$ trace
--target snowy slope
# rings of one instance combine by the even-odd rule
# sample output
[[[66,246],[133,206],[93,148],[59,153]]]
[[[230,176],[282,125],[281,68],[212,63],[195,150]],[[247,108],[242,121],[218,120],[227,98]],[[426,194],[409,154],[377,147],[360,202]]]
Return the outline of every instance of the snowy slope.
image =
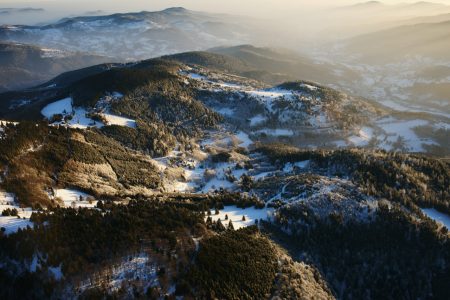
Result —
[[[243,81],[223,74],[209,72],[197,73],[192,70],[182,74],[197,83],[200,90],[209,92],[203,101],[210,107],[222,115],[230,122],[243,129],[251,137],[256,140],[283,141],[288,140],[291,144],[301,140],[300,147],[373,147],[388,150],[397,150],[413,152],[426,152],[424,145],[439,145],[430,137],[419,137],[415,131],[417,127],[430,126],[446,130],[448,124],[444,122],[437,123],[427,119],[405,119],[389,117],[385,115],[378,116],[370,105],[343,94],[335,94],[332,99],[323,99],[322,95],[327,92],[324,88],[311,83],[287,84],[276,87],[262,88],[255,86],[254,82]]]
[[[73,102],[71,98],[66,98],[61,100],[51,103],[46,106],[41,110],[41,114],[49,120],[52,120],[55,115],[61,115],[68,118],[67,120],[54,122],[55,126],[56,124],[68,126],[74,128],[79,128],[84,129],[90,127],[102,127],[106,124],[98,121],[95,121],[89,117],[89,112],[85,109],[80,107],[74,108],[72,102]],[[131,127],[133,128],[136,127],[136,121],[131,119],[120,116],[115,115],[105,112],[103,112],[98,114],[101,116],[107,121],[107,125],[115,125]]]
[[[44,26],[0,26],[0,39],[10,41],[36,44],[57,49],[87,52],[125,59],[142,59],[185,51],[205,49],[229,43],[238,44],[248,42],[248,38],[245,33],[249,30],[243,25],[239,26],[234,23],[235,17],[226,17],[191,11],[179,7],[157,12],[145,12],[107,15],[102,16],[77,17],[64,19],[59,22]],[[47,56],[60,56],[62,52],[46,51]],[[245,20],[241,18],[241,25]]]

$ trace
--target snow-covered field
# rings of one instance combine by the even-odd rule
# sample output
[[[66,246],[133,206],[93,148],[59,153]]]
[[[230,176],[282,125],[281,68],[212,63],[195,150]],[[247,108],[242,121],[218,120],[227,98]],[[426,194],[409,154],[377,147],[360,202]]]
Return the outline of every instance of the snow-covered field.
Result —
[[[249,226],[254,225],[256,220],[267,220],[271,218],[274,209],[266,208],[261,209],[251,208],[247,208],[243,209],[235,206],[227,206],[222,210],[220,210],[218,215],[215,215],[213,210],[211,216],[214,223],[220,219],[223,225],[228,226],[230,220],[232,221],[234,229],[238,229]],[[242,220],[245,215],[245,221]],[[226,220],[226,216],[228,216],[228,220]]]
[[[429,217],[437,222],[442,224],[450,230],[450,216],[440,212],[436,210],[431,208],[432,209],[422,209],[423,212]]]
[[[55,198],[61,199],[64,203],[64,207],[71,207],[76,208],[80,207],[93,208],[96,206],[97,202],[92,196],[80,191],[72,189],[54,189]]]
[[[73,108],[72,102],[73,102],[71,98],[66,98],[61,100],[51,103],[46,106],[41,110],[41,114],[45,117],[50,120],[56,115],[60,114],[64,116],[72,115],[72,119],[67,122],[67,126],[75,128],[79,128],[83,129],[95,126],[100,128],[103,124],[96,122],[90,118],[86,117],[87,111],[82,108]]]
[[[116,125],[134,128],[136,128],[136,121],[131,119],[120,116],[114,115],[107,113],[102,113],[103,117],[106,119],[108,124],[111,125]]]
[[[5,228],[5,234],[9,234],[17,232],[19,228],[24,229],[28,227],[33,227],[33,223],[28,219],[27,218],[23,219],[23,217],[17,218],[19,217],[13,216],[0,216],[0,226],[1,228]]]
[[[386,136],[384,140],[382,140],[380,146],[385,149],[388,150],[394,149],[393,145],[400,141],[408,151],[415,152],[423,152],[424,150],[422,144],[434,144],[433,140],[421,138],[417,136],[413,129],[416,127],[421,126],[427,125],[430,123],[427,121],[418,119],[416,120],[396,120],[389,117],[378,121],[377,125],[385,132]]]
[[[369,127],[364,127],[359,130],[358,135],[355,135],[348,138],[349,142],[350,142],[355,146],[366,146],[372,138],[374,134],[373,131],[373,129]]]
[[[85,129],[89,127],[96,127],[100,128],[106,125],[101,122],[95,121],[88,117],[88,113],[85,109],[80,107],[74,108],[73,105],[73,100],[70,98],[67,98],[51,103],[46,106],[41,110],[41,114],[48,119],[51,120],[54,115],[60,114],[64,116],[72,116],[70,120],[67,121],[67,123],[58,122],[54,124],[66,125],[73,128],[78,128]],[[103,112],[104,113],[100,113],[109,125],[113,125],[126,126],[134,128],[136,127],[136,121],[131,119]]]
[[[0,216],[0,228],[4,228],[6,234],[17,232],[19,228],[24,229],[29,226],[29,227],[33,227],[33,223],[29,220],[33,211],[31,208],[20,208],[14,201],[14,194],[6,193],[0,190],[0,213],[7,209],[16,209],[18,212],[18,216]]]
[[[56,114],[69,114],[73,111],[72,104],[72,99],[70,98],[66,98],[61,100],[51,103],[44,107],[41,111],[42,115],[49,119],[53,117]]]
[[[0,191],[0,228],[5,228],[5,233],[8,234],[16,232],[19,228],[23,229],[28,226],[33,228],[33,223],[29,220],[34,211],[31,207],[23,208],[19,207],[15,201],[13,194]],[[92,208],[96,207],[97,201],[93,197],[83,192],[71,189],[54,189],[55,197],[60,199],[63,201],[64,207],[70,207],[77,208],[81,207]],[[18,213],[18,216],[1,216],[1,213],[7,209],[16,209]]]

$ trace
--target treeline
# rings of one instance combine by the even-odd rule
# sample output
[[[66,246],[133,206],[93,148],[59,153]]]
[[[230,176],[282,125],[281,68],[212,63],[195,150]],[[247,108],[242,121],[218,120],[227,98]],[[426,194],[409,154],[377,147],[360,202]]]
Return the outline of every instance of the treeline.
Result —
[[[0,236],[0,256],[5,265],[0,273],[0,295],[2,299],[50,298],[58,283],[51,280],[48,275],[48,268],[60,266],[66,283],[70,283],[71,278],[78,275],[86,276],[105,262],[118,257],[123,257],[127,254],[136,252],[145,247],[156,254],[172,257],[175,272],[184,270],[186,261],[177,260],[173,254],[177,253],[178,257],[187,256],[186,251],[191,251],[180,246],[178,241],[187,237],[194,232],[196,227],[204,224],[203,217],[200,213],[165,203],[160,203],[148,201],[131,201],[128,205],[100,204],[100,209],[65,209],[57,208],[33,214],[31,219],[34,224],[34,229],[29,228],[7,236]],[[29,273],[26,266],[31,264],[36,255],[41,256],[36,272]],[[23,270],[17,270],[14,264],[23,266]]]
[[[200,249],[192,269],[187,272],[186,277],[177,287],[176,295],[190,295],[197,299],[268,299],[272,290],[277,270],[277,258],[273,247],[267,239],[260,235],[256,227],[250,227],[236,231],[229,230],[222,234],[207,239],[200,242]]]
[[[278,144],[260,146],[256,151],[266,154],[272,162],[282,168],[285,163],[310,160],[309,171],[324,175],[344,177],[348,176],[369,195],[387,199],[404,205],[417,212],[417,205],[421,207],[433,207],[444,213],[450,214],[450,166],[448,162],[418,154],[406,154],[391,152],[387,152],[383,150],[375,151],[368,151],[356,149],[350,150],[302,150],[294,147]]]
[[[146,251],[153,263],[157,263],[157,275],[161,286],[141,289],[149,284],[143,280],[136,292],[135,297],[161,298],[171,285],[176,287],[176,295],[198,299],[218,298],[225,299],[267,299],[273,291],[278,264],[274,248],[267,238],[261,235],[256,227],[251,227],[237,231],[227,230],[221,234],[212,233],[205,228],[204,214],[200,209],[186,208],[180,203],[171,200],[159,201],[155,199],[146,201],[132,201],[125,205],[118,205],[111,202],[99,202],[96,209],[53,208],[33,214],[31,220],[34,224],[34,228],[20,229],[16,234],[0,235],[0,257],[4,264],[0,272],[0,298],[5,299],[27,299],[60,297],[64,295],[77,295],[78,291],[69,289],[76,287],[79,280],[86,280],[92,274],[99,272],[110,264],[119,262],[130,254]],[[82,297],[92,296],[105,297],[110,293],[107,289],[94,287],[83,292]],[[57,281],[54,277],[51,269],[60,269],[63,277]],[[192,240],[193,236],[202,238],[196,252]]]
[[[367,222],[352,221],[344,223],[343,218],[332,214],[328,220],[315,219],[313,216],[297,215],[295,210],[287,206],[280,209],[273,224],[264,223],[267,230],[276,236],[296,254],[301,253],[297,258],[318,268],[332,289],[336,297],[342,299],[423,299],[427,298],[444,299],[448,296],[449,289],[448,282],[450,278],[450,243],[446,230],[439,232],[436,224],[431,221],[419,221],[398,206],[390,207],[382,204],[377,211],[374,220]]]
[[[206,215],[208,211],[218,209],[220,210],[227,206],[235,205],[239,208],[246,208],[253,207],[261,209],[265,207],[265,202],[256,196],[237,192],[230,192],[226,190],[222,190],[207,194],[174,194],[151,196],[149,199],[160,201],[170,201],[170,203],[176,203],[190,209],[202,212]],[[143,197],[140,199],[148,199]]]
[[[146,61],[136,65],[117,67],[98,73],[84,77],[73,83],[68,89],[74,100],[75,106],[82,106],[93,107],[102,96],[108,92],[118,92],[125,94],[139,87],[148,85],[156,81],[176,77],[169,71],[176,71],[178,65],[164,60],[155,59]]]

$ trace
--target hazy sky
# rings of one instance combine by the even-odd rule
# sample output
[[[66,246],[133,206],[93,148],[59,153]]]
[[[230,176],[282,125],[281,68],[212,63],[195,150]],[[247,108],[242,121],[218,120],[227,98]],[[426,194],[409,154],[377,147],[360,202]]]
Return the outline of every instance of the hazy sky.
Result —
[[[279,18],[284,15],[292,17],[318,7],[324,7],[339,6],[363,2],[366,1],[344,0],[89,0],[21,0],[17,1],[5,0],[0,0],[0,7],[23,7],[44,8],[46,12],[36,12],[18,15],[8,14],[0,15],[0,23],[28,24],[52,21],[64,17],[84,14],[100,10],[97,14],[103,13],[124,12],[147,10],[160,10],[168,7],[179,6],[194,10],[235,14],[248,15],[255,17],[270,17]],[[416,2],[419,0],[385,0],[381,2],[389,4],[395,4],[409,2]],[[441,0],[432,2],[450,4],[450,0]]]

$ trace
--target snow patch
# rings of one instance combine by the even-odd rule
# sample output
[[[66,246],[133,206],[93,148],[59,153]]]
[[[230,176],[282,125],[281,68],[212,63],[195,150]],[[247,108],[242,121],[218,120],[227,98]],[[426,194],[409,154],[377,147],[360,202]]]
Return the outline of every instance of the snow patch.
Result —
[[[355,135],[348,138],[349,142],[356,146],[366,146],[372,138],[373,136],[373,129],[369,127],[364,127],[359,130],[358,135]]]
[[[19,228],[24,229],[28,227],[34,227],[33,223],[29,220],[33,212],[32,208],[22,208],[18,206],[15,202],[15,198],[14,194],[4,192],[0,190],[0,227],[5,228],[5,234],[9,234],[17,232]],[[1,213],[7,209],[16,209],[18,213],[18,216],[1,216]]]
[[[216,111],[218,112],[218,113],[223,115],[226,116],[233,116],[235,114],[234,110],[233,110],[229,108],[222,108]]]
[[[136,121],[131,119],[120,116],[114,115],[107,113],[103,113],[102,115],[106,120],[109,125],[116,125],[134,128],[136,128]]]
[[[103,122],[95,121],[88,117],[88,112],[82,107],[74,108],[72,98],[69,97],[49,104],[41,110],[41,114],[45,117],[50,120],[56,115],[60,114],[64,117],[69,117],[71,120],[53,123],[56,125],[66,125],[73,128],[85,129],[89,127],[96,127],[100,128],[104,126]],[[113,125],[125,126],[133,128],[136,128],[136,121],[128,118],[107,113],[100,113],[104,117],[108,124]],[[117,99],[123,96],[121,93],[114,92],[111,97]]]
[[[48,119],[51,119],[54,115],[59,114],[69,114],[73,111],[72,104],[72,99],[70,98],[67,98],[51,103],[46,106],[41,110],[41,114]]]
[[[391,150],[393,145],[400,141],[406,149],[406,150],[414,152],[423,152],[424,150],[421,144],[433,144],[434,142],[430,140],[426,139],[420,138],[416,135],[413,129],[416,127],[424,126],[430,123],[424,120],[416,119],[418,120],[392,120],[392,118],[388,118],[378,122],[377,125],[384,130],[387,136],[381,145],[381,147],[387,150]]]
[[[72,189],[56,189],[55,188],[54,193],[55,198],[59,198],[63,201],[64,205],[64,207],[71,207],[76,208],[81,207],[92,208],[96,207],[97,203],[97,201],[93,200],[94,198],[90,195],[80,191]],[[91,199],[91,203],[89,203],[89,199]]]
[[[48,269],[51,274],[52,272],[53,277],[58,281],[62,279],[63,278],[62,267],[61,265],[57,267],[49,267]]]
[[[247,148],[254,143],[253,142],[249,137],[248,134],[245,133],[241,131],[237,133],[236,136],[236,137],[242,142],[238,145],[245,148]]]
[[[268,208],[259,209],[253,208],[239,208],[235,206],[226,206],[223,210],[219,210],[219,214],[217,215],[212,214],[211,217],[213,222],[217,221],[220,219],[223,225],[228,226],[230,220],[232,221],[234,229],[238,229],[249,226],[254,225],[256,220],[267,220],[271,218],[274,209]],[[226,216],[228,216],[228,220],[225,220]],[[243,221],[243,216],[245,216],[245,221]]]
[[[294,171],[294,168],[298,168],[303,169],[307,167],[309,165],[310,161],[311,160],[304,160],[306,161],[302,161],[294,163],[286,163],[283,169],[283,172],[288,173],[290,173]]]
[[[260,114],[255,116],[250,119],[250,126],[256,126],[261,124],[265,122],[267,119],[266,117]]]

